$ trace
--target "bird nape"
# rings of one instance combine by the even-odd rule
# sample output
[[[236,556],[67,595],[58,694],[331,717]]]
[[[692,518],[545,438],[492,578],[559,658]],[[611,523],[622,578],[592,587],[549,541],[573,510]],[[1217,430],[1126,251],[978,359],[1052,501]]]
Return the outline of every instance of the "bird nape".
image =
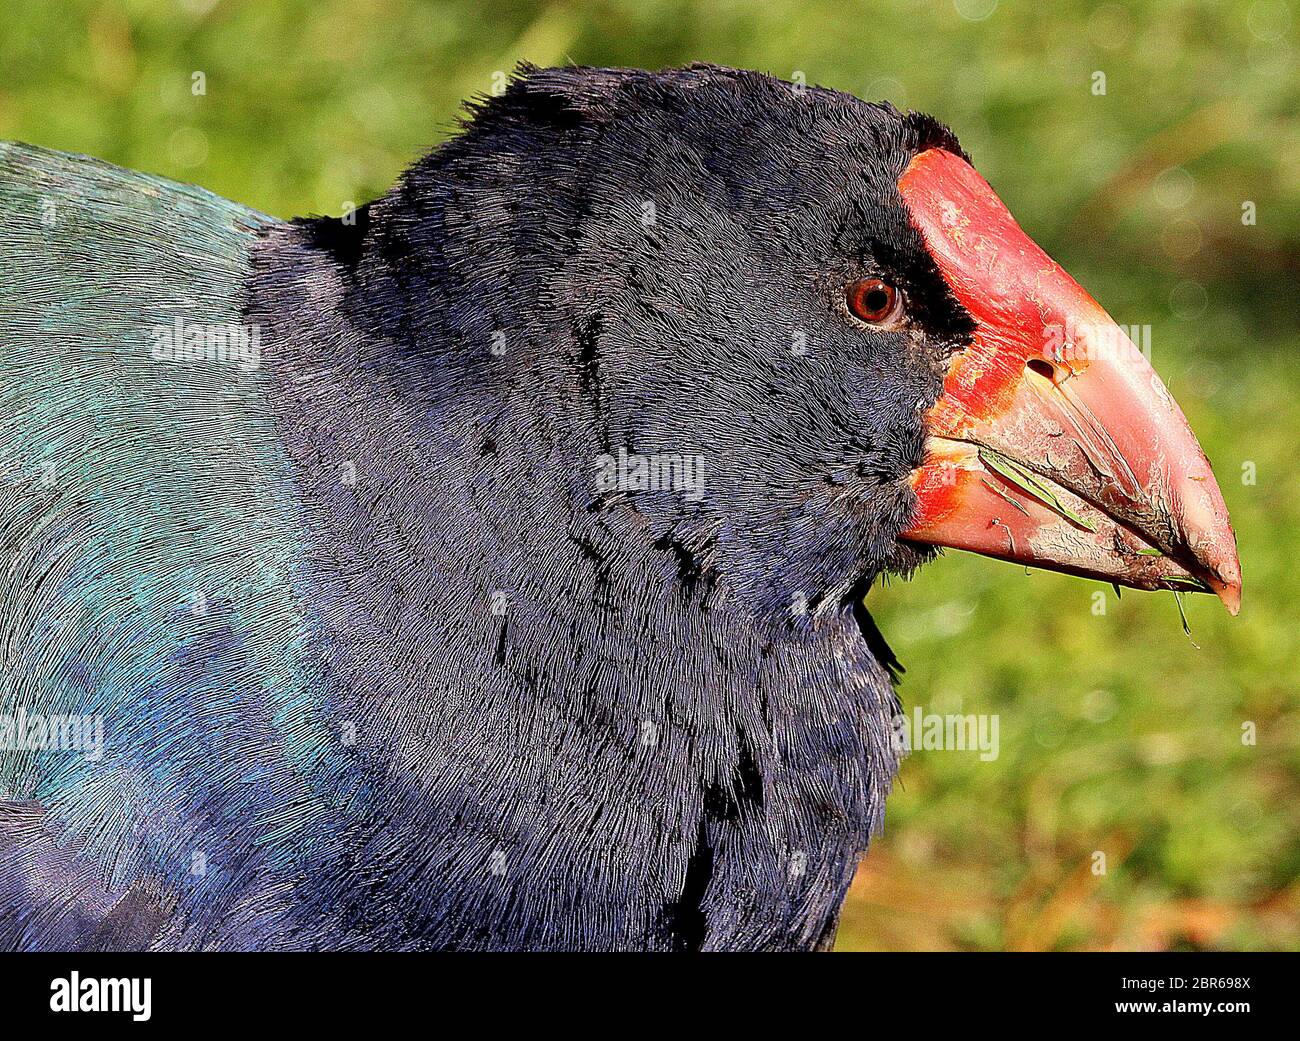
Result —
[[[825,947],[896,768],[893,659],[861,600],[878,576],[912,571],[943,544],[1143,588],[1216,591],[1234,612],[1241,587],[1232,532],[1214,477],[1180,411],[1142,356],[1093,300],[1023,234],[944,126],[929,117],[727,68],[522,70],[503,94],[474,105],[461,133],[417,162],[388,194],[347,217],[277,221],[194,188],[25,145],[0,146],[3,396],[0,409],[3,683],[0,831],[0,947],[72,949],[785,949]]]

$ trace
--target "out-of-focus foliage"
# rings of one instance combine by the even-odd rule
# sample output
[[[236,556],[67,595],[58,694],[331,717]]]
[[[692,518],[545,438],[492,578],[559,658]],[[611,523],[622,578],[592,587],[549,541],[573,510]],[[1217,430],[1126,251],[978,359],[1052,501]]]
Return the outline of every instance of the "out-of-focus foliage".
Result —
[[[905,763],[882,836],[863,865],[843,917],[841,948],[1295,947],[1300,941],[1300,656],[1298,649],[1300,497],[1300,324],[1295,296],[1300,253],[1300,77],[1296,76],[1296,12],[1283,0],[1028,3],[990,0],[762,0],[432,3],[415,0],[21,0],[6,7],[0,27],[0,136],[73,150],[202,185],[273,214],[334,213],[381,193],[408,162],[453,130],[462,98],[491,90],[516,61],[661,66],[704,60],[750,67],[932,112],[949,123],[1026,229],[1126,325],[1149,325],[1152,360],[1184,407],[1216,467],[1240,537],[1245,584],[1243,615],[1234,621],[1209,597],[1184,598],[1197,649],[1183,633],[1172,596],[1131,592],[1120,599],[1107,587],[956,554],[871,595],[872,610],[909,670],[901,689],[906,704],[934,712],[998,713],[1001,756],[987,764],[968,752],[917,752]],[[1255,724],[1257,743],[1243,744],[1243,724]]]

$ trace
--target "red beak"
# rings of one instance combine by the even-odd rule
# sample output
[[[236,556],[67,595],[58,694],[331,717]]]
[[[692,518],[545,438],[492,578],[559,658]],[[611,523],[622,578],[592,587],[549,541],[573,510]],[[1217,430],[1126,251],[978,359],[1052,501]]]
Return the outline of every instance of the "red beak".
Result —
[[[940,400],[926,416],[930,435],[925,463],[911,478],[920,506],[906,538],[1141,588],[1214,591],[1234,615],[1240,605],[1240,566],[1228,513],[1211,468],[1181,411],[1141,352],[1098,304],[1024,233],[986,182],[962,158],[934,148],[915,156],[899,181],[900,194],[949,288],[977,323],[972,344],[953,360]]]

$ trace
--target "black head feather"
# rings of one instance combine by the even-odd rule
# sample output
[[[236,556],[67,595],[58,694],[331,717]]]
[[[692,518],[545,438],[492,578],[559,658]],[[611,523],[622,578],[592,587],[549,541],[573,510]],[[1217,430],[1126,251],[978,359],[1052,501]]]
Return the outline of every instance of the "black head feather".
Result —
[[[451,365],[490,394],[513,387],[515,407],[532,408],[563,450],[554,470],[593,476],[577,499],[640,515],[648,542],[698,547],[700,565],[718,573],[717,594],[742,598],[752,610],[786,618],[796,595],[835,605],[863,578],[912,559],[894,543],[912,505],[902,479],[919,463],[923,436],[918,406],[932,404],[940,389],[943,363],[971,329],[909,223],[895,186],[910,156],[928,147],[960,148],[938,121],[818,88],[802,89],[759,74],[697,64],[677,71],[523,68],[502,95],[472,104],[465,134],[431,153],[339,243],[336,222],[308,223],[309,240],[350,270],[365,255],[355,306],[404,346],[410,371]],[[643,456],[700,458],[707,492],[695,501],[670,488],[601,500],[594,485],[595,460],[620,449]],[[907,332],[877,334],[854,323],[843,307],[843,285],[867,273],[887,276],[905,289],[912,319]]]

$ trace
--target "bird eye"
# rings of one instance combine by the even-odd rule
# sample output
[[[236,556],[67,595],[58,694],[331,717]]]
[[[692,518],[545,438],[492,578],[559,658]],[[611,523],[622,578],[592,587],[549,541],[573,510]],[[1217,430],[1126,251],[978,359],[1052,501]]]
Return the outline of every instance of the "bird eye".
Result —
[[[894,323],[902,316],[903,306],[902,293],[892,285],[878,278],[866,278],[851,282],[846,289],[846,299],[849,310],[857,318],[865,323],[873,325],[886,325]]]

